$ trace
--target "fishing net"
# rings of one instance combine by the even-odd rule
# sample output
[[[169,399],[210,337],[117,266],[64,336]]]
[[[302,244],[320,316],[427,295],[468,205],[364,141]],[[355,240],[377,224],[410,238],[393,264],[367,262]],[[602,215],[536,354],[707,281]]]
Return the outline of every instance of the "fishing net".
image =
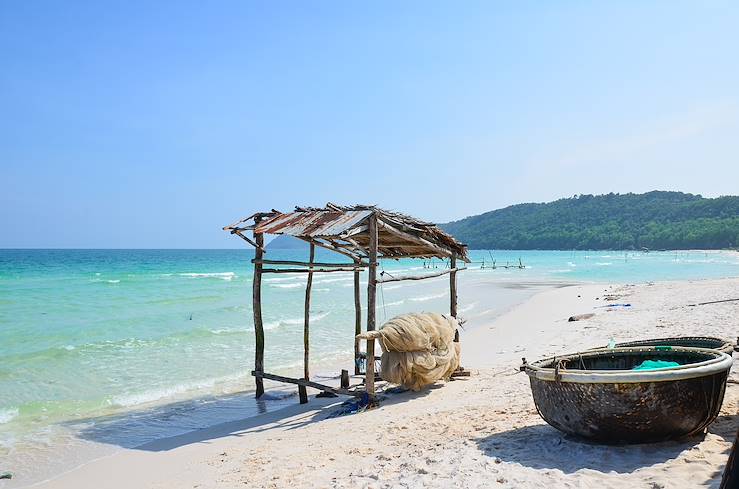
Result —
[[[385,380],[416,391],[441,379],[448,380],[453,372],[460,366],[460,343],[454,341],[458,320],[453,317],[435,313],[412,313],[395,317],[384,324],[379,330],[367,332],[356,336],[362,339],[377,339],[383,351],[381,359],[381,376]]]

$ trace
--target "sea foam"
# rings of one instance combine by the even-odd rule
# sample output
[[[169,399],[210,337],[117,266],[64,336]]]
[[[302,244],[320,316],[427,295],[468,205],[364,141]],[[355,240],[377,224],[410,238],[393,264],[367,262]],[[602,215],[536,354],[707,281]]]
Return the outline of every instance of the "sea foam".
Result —
[[[301,325],[305,322],[303,316],[298,318],[280,319],[281,320],[272,321],[264,323],[264,330],[270,330],[278,328],[282,326],[290,326]],[[328,316],[330,314],[329,310],[324,312],[321,312],[311,315],[310,319],[312,323],[318,322]]]
[[[10,408],[6,409],[0,409],[0,424],[4,424],[9,422],[18,416],[19,412],[18,408]]]
[[[233,272],[214,272],[212,273],[180,273],[179,275],[184,277],[199,278],[213,278],[230,281],[238,276]]]
[[[286,289],[302,287],[305,285],[302,283],[272,283],[274,284],[269,284],[270,287],[277,288]]]
[[[175,386],[158,388],[136,393],[125,394],[113,397],[108,401],[111,405],[119,407],[130,407],[153,403],[161,400],[170,398],[192,391],[196,391],[204,389],[212,388],[225,379],[217,378],[212,378],[197,382],[183,383]],[[235,377],[230,375],[228,378]]]
[[[446,292],[438,294],[425,296],[415,297],[409,298],[410,301],[417,302],[422,302],[431,300],[441,298],[447,295],[447,292]]]

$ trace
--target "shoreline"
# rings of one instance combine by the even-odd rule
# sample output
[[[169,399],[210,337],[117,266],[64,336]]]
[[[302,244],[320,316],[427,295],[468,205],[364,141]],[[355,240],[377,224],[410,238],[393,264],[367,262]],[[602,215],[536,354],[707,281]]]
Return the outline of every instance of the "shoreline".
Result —
[[[49,425],[56,432],[57,441],[42,453],[30,452],[20,447],[8,460],[17,463],[1,468],[14,473],[14,480],[0,482],[0,489],[30,487],[97,460],[111,456],[123,450],[137,449],[174,437],[183,436],[198,430],[215,428],[221,425],[250,419],[285,409],[297,402],[297,388],[266,380],[266,398],[257,401],[253,397],[253,384],[243,390],[218,394],[205,393],[191,397],[158,400],[130,409],[92,417],[93,425],[87,427],[84,419],[74,419]],[[468,332],[478,328],[513,309],[541,291],[574,284],[570,281],[545,279],[511,283],[473,274],[460,281],[460,287],[468,300],[468,311],[461,311],[460,315],[472,314],[465,326]],[[326,362],[314,364],[315,377],[323,377],[322,382],[339,384],[339,369],[351,366],[351,354],[337,356]],[[30,474],[17,464],[29,456],[45,468]],[[170,430],[161,427],[160,419],[174,420],[175,424]],[[287,374],[296,373],[303,367],[291,367],[276,372]],[[193,427],[182,430],[181,425]],[[192,411],[183,415],[183,409]],[[245,382],[253,381],[249,375]]]
[[[316,399],[312,390],[310,404],[302,406],[292,397],[293,404],[282,409],[151,442],[134,449],[122,449],[30,487],[57,488],[92,487],[109,473],[127,476],[114,479],[113,487],[213,487],[250,481],[256,487],[279,487],[289,484],[305,487],[332,483],[335,487],[371,486],[379,481],[393,481],[398,474],[438,488],[456,480],[431,463],[408,475],[399,464],[392,474],[366,467],[352,457],[354,465],[336,462],[349,451],[353,441],[378,436],[379,446],[366,453],[360,443],[355,449],[369,457],[400,448],[387,440],[389,433],[380,435],[383,426],[408,425],[408,436],[422,428],[410,426],[421,421],[426,430],[459,431],[453,413],[478,413],[493,426],[529,423],[538,434],[542,429],[549,438],[560,436],[536,416],[526,379],[515,373],[523,355],[531,360],[606,343],[614,335],[617,340],[699,333],[734,338],[733,323],[714,324],[697,332],[660,326],[660,315],[674,314],[664,301],[703,294],[702,298],[736,293],[739,298],[739,279],[705,279],[622,285],[587,282],[539,291],[489,322],[484,322],[462,332],[462,364],[476,373],[471,378],[439,385],[428,391],[390,396],[378,410],[328,420],[329,407],[344,399]],[[500,476],[506,480],[500,487],[526,487],[525,482],[553,477],[555,485],[573,478],[587,480],[589,471],[555,471],[554,475],[496,455],[476,470],[476,476],[465,480],[471,487],[484,486],[477,477],[492,476],[492,470],[515,474]],[[609,311],[593,309],[601,304],[603,294],[622,295],[635,305],[630,311]],[[621,486],[618,476],[627,472],[616,470],[616,475],[598,474],[596,479],[608,480],[612,487],[629,487],[645,473],[654,476],[647,467],[630,471]],[[731,442],[712,434],[696,445],[705,446],[714,461]],[[315,461],[296,455],[297,447],[313,449],[316,445],[326,452],[325,460]],[[417,454],[447,452],[446,444],[458,445],[459,440],[453,437],[437,446],[424,445]],[[737,405],[738,389],[729,384],[722,414]],[[264,477],[253,479],[254,471],[259,471],[259,460],[271,467],[279,483]],[[490,451],[490,447],[472,443],[457,447],[478,457]],[[725,414],[717,425],[723,434],[733,432],[736,422]],[[568,316],[596,310],[595,319],[567,324]],[[627,459],[620,462],[628,467],[635,464],[627,448],[613,449]],[[480,432],[490,427],[473,417],[467,421]],[[633,316],[648,325],[642,334],[634,330]],[[417,445],[420,441],[409,441],[393,428],[394,440]],[[655,448],[657,452],[682,444],[670,442]],[[335,483],[323,473],[345,474]],[[724,304],[711,310],[732,310],[734,306]],[[567,441],[577,449],[586,451],[582,443]],[[267,457],[251,447],[262,447],[271,457]],[[404,463],[417,466],[415,455]],[[592,448],[601,455],[612,449]],[[667,465],[675,471],[668,459],[655,465]],[[315,480],[305,476],[319,470]],[[429,429],[427,417],[435,419]],[[391,455],[384,465],[393,465]],[[328,440],[335,440],[339,446],[335,448]],[[652,487],[695,487],[660,485]],[[634,450],[643,455],[643,446]],[[712,461],[713,470],[721,469]]]
[[[297,401],[297,389],[276,382],[265,381],[265,395],[269,396],[267,402],[261,402],[266,408],[268,403],[276,398],[280,398],[279,394],[287,394],[283,398],[288,404],[245,417],[218,423],[199,429],[156,439],[131,447],[115,447],[112,451],[90,459],[53,477],[32,482],[26,485],[12,485],[4,486],[0,483],[1,489],[48,487],[55,487],[56,482],[69,474],[74,474],[89,467],[95,468],[98,463],[104,464],[107,460],[120,456],[126,456],[133,452],[132,457],[137,458],[136,451],[152,451],[157,452],[179,446],[197,443],[200,439],[227,436],[251,427],[265,424],[277,426],[280,420],[311,412],[319,415],[319,410],[340,404],[346,399],[320,399],[315,397],[316,390],[308,388],[310,400],[309,405],[300,405]],[[489,310],[484,310],[480,316],[474,317],[465,324],[465,328],[460,332],[463,343],[468,335],[475,335],[493,321],[514,311],[540,294],[564,288],[593,285],[600,288],[601,284],[582,282],[547,280],[532,280],[522,285],[518,282],[510,283],[484,283],[483,294],[499,287],[507,289],[527,290],[531,293],[517,302],[507,304],[491,316]],[[328,369],[346,365],[336,364],[330,367],[324,364],[317,376],[330,375]],[[232,394],[242,397],[253,395],[253,389]],[[337,386],[339,379],[335,378]]]

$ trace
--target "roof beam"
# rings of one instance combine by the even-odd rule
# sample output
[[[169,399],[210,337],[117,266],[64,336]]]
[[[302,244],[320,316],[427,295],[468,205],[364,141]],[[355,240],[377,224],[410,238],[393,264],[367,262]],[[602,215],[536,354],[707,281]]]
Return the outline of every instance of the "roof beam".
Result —
[[[378,219],[378,224],[380,228],[399,237],[422,245],[433,251],[437,254],[448,257],[452,256],[453,252],[449,250],[440,247],[424,239],[403,231],[397,229],[380,219]],[[382,246],[381,242],[380,246]]]
[[[361,261],[361,257],[349,252],[336,247],[329,243],[323,242],[317,239],[304,236],[293,236],[304,241],[315,244],[315,245],[338,253],[346,256],[352,259]]]
[[[259,246],[256,242],[245,236],[238,230],[235,230],[230,233],[237,235],[257,249],[259,249],[264,252],[266,252],[266,251],[263,247]]]

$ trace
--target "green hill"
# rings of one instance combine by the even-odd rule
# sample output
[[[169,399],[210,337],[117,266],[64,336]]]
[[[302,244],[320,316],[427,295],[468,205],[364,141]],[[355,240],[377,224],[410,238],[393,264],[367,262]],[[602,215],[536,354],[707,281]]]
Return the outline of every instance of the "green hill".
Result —
[[[441,227],[474,249],[639,249],[645,247],[651,249],[711,249],[739,247],[739,196],[712,198],[678,192],[653,191],[643,194],[581,195],[548,203],[530,203],[515,205],[441,225]]]

